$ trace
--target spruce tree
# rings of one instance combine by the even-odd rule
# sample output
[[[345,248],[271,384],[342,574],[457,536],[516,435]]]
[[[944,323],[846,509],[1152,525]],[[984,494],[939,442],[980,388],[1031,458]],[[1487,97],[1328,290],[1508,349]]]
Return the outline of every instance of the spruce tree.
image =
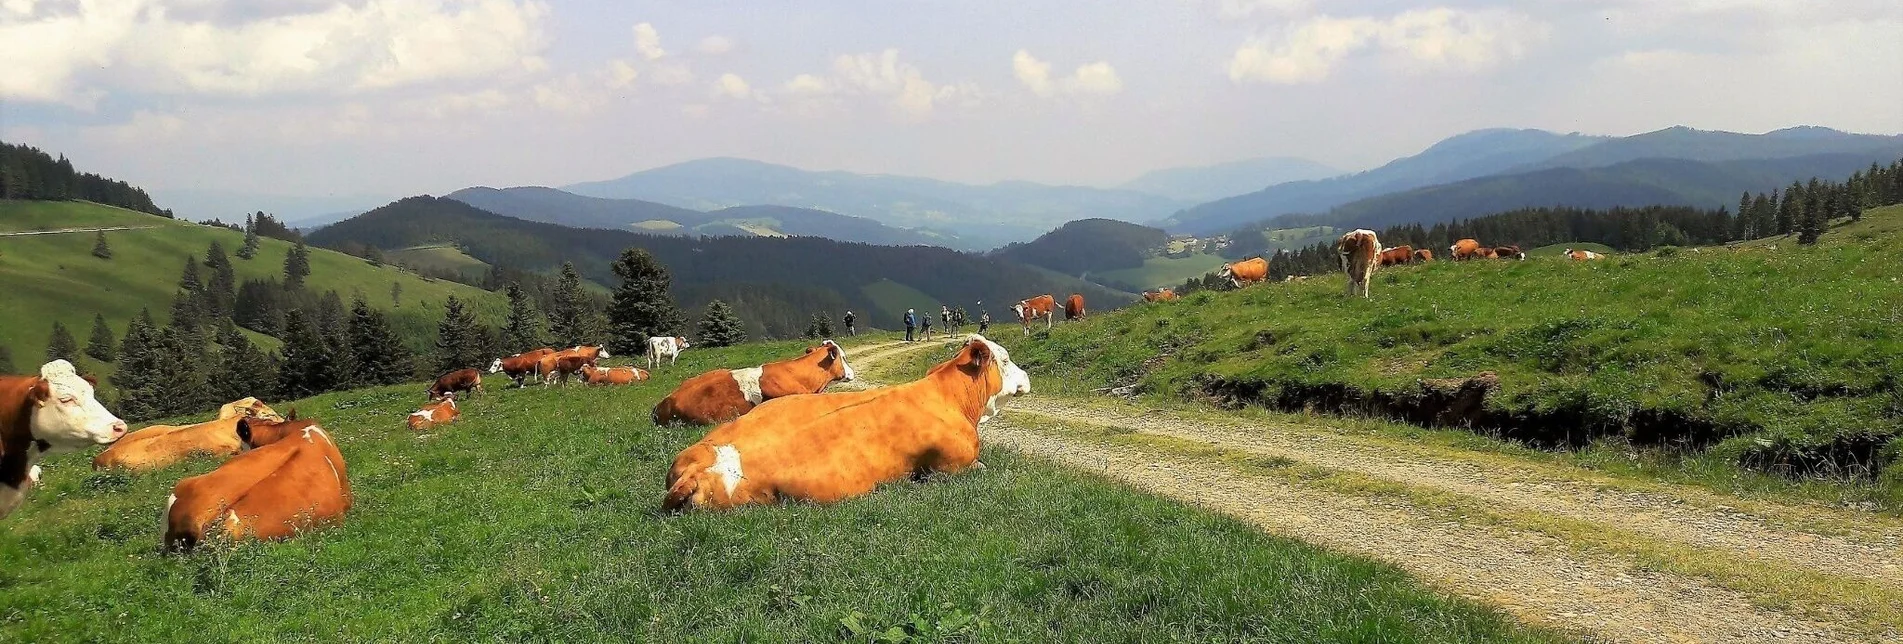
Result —
[[[1825,220],[1826,214],[1821,206],[1813,208],[1805,208],[1800,215],[1801,218],[1798,225],[1798,244],[1815,244],[1819,239],[1826,225]]]
[[[0,344],[0,374],[18,374],[19,370],[14,363],[10,352],[4,344]]]
[[[230,401],[248,397],[275,399],[277,386],[275,368],[270,356],[255,346],[235,325],[228,321],[221,327],[217,340],[221,348],[209,385],[217,400]]]
[[[435,344],[436,373],[446,373],[457,369],[483,366],[485,350],[484,339],[480,334],[480,325],[473,314],[453,295],[444,302],[444,315],[438,326],[438,338]]]
[[[289,398],[301,398],[328,391],[332,386],[331,354],[327,345],[315,325],[302,310],[294,309],[286,312],[281,361],[278,373],[278,390],[280,395]]]
[[[210,319],[223,319],[229,317],[232,312],[237,286],[235,271],[221,244],[212,240],[206,251],[204,264],[210,271],[210,275],[205,284],[202,308]]]
[[[86,355],[103,362],[113,362],[115,358],[115,340],[110,329],[102,315],[96,313],[94,324],[85,351]]]
[[[76,340],[67,328],[60,322],[56,320],[53,324],[46,355],[48,361],[64,359],[70,361],[76,360],[79,354]]]
[[[582,285],[580,276],[571,263],[565,262],[558,281],[549,313],[549,331],[555,341],[562,346],[572,346],[599,343],[601,332],[600,315]]]
[[[305,279],[310,273],[308,250],[304,242],[300,239],[287,254],[283,269],[285,280],[283,285],[286,290],[297,290],[303,288]]]
[[[336,291],[330,290],[319,300],[314,322],[332,355],[330,366],[332,371],[331,380],[333,389],[343,389],[358,385],[353,379],[357,372],[356,359],[349,327],[351,316]]]
[[[240,249],[235,254],[239,259],[249,260],[255,257],[260,245],[260,238],[255,229],[254,221],[251,215],[247,215],[245,227],[246,233]]]
[[[830,318],[824,314],[816,313],[811,316],[805,332],[805,337],[812,339],[825,339],[831,337],[833,334]]]
[[[116,371],[110,378],[119,393],[119,411],[127,420],[144,420],[163,416],[158,382],[167,366],[159,341],[158,332],[148,309],[143,311],[129,323],[128,329],[120,344]]]
[[[610,268],[621,281],[614,293],[607,312],[611,331],[609,347],[614,352],[635,355],[645,350],[648,338],[675,335],[685,321],[670,292],[671,277],[667,269],[645,249],[630,248],[624,250]]]
[[[195,297],[199,296],[204,288],[197,261],[187,256],[177,287]]]
[[[1795,182],[1785,190],[1778,206],[1776,223],[1778,235],[1788,235],[1796,231],[1801,219],[1802,189],[1801,184]]]
[[[371,307],[362,298],[353,301],[349,326],[350,342],[355,359],[355,370],[352,381],[360,385],[387,385],[405,382],[411,379],[415,371],[415,359],[411,350],[400,341],[381,312]]]
[[[730,306],[720,300],[714,300],[709,302],[699,323],[697,333],[697,346],[712,347],[722,347],[736,345],[745,341],[746,333],[741,322],[734,314]]]
[[[390,293],[393,308],[399,308],[401,303],[401,281],[393,281]]]
[[[504,352],[513,353],[527,351],[543,346],[541,316],[535,309],[530,295],[516,283],[509,283],[505,288],[510,307],[509,317],[503,331],[502,338]]]
[[[104,231],[96,231],[96,237],[95,244],[92,250],[92,255],[102,259],[111,259],[112,253],[108,244]]]
[[[171,416],[193,413],[215,406],[209,384],[209,367],[203,337],[194,331],[174,326],[159,331],[156,353],[164,368],[157,373],[154,404],[162,415]]]

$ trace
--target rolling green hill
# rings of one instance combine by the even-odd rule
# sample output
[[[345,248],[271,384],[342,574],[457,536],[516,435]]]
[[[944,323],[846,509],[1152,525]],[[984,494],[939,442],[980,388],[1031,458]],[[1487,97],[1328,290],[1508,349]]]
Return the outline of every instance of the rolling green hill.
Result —
[[[1069,222],[1028,242],[1012,244],[993,252],[993,256],[1025,264],[1039,266],[1069,275],[1081,275],[1095,272],[1140,267],[1147,258],[1157,253],[1168,242],[1168,235],[1163,230],[1109,219],[1083,219]]]
[[[1097,272],[1091,277],[1094,281],[1140,291],[1162,287],[1174,286],[1194,277],[1219,269],[1227,260],[1217,255],[1205,253],[1198,253],[1180,257],[1155,256],[1149,258],[1139,267]]]
[[[216,239],[230,254],[243,245],[243,233],[84,202],[0,201],[0,233],[82,227],[136,227],[105,233],[114,257],[102,260],[90,254],[96,235],[90,232],[0,237],[0,292],[5,293],[5,305],[0,307],[0,342],[13,354],[16,367],[24,369],[42,358],[54,319],[66,325],[83,345],[95,314],[103,315],[116,336],[124,336],[128,322],[146,307],[162,324],[165,320],[186,258],[202,261],[207,246]],[[500,296],[460,284],[424,278],[389,266],[376,266],[344,254],[312,248],[307,287],[317,292],[335,289],[348,301],[355,293],[389,313],[392,326],[403,338],[431,338],[441,314],[440,303],[450,295],[476,302],[476,309],[491,322],[500,322],[507,307]],[[290,243],[265,237],[255,259],[233,259],[237,279],[280,277]],[[110,365],[98,365],[86,357],[84,366],[98,373],[110,373]],[[392,285],[401,285],[400,301],[391,300]]]
[[[427,272],[437,272],[465,276],[480,276],[488,271],[489,265],[468,255],[452,245],[427,245],[383,252],[387,262],[417,269]],[[469,279],[463,279],[462,282],[468,283]]]

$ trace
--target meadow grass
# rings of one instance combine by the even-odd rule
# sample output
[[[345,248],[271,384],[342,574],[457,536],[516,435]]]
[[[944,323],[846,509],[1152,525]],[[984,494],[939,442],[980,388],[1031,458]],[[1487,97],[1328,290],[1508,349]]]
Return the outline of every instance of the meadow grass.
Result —
[[[457,275],[472,275],[480,277],[489,271],[490,265],[468,255],[454,245],[431,245],[388,251],[384,253],[387,261],[424,270],[441,271]]]
[[[649,406],[684,377],[715,366],[754,364],[797,351],[802,343],[771,343],[716,350],[691,349],[653,381],[629,388],[492,390],[463,406],[464,420],[420,435],[402,428],[403,416],[421,402],[420,384],[330,394],[293,403],[303,416],[320,418],[341,446],[357,496],[346,524],[280,543],[207,548],[189,556],[161,556],[159,513],[175,480],[214,467],[203,460],[144,475],[89,472],[86,454],[63,455],[48,463],[45,483],[0,531],[0,641],[520,640],[761,641],[899,641],[1559,641],[1563,636],[1524,627],[1492,610],[1434,594],[1393,567],[1262,534],[1241,522],[1160,499],[1105,479],[992,448],[984,453],[985,471],[887,486],[871,496],[831,506],[800,504],[668,517],[656,512],[664,473],[674,454],[704,432],[656,428],[647,421]]]
[[[1158,256],[1149,258],[1140,267],[1097,272],[1094,277],[1097,281],[1114,282],[1145,289],[1174,286],[1207,273],[1220,269],[1226,260],[1214,254],[1198,253],[1178,258]]]

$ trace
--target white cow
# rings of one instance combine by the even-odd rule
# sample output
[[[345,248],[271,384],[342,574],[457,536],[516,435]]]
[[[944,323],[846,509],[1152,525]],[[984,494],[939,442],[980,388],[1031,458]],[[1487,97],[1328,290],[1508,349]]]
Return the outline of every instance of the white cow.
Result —
[[[0,376],[0,440],[7,450],[20,450],[0,460],[0,518],[7,516],[23,502],[26,492],[39,481],[40,467],[33,463],[46,454],[112,443],[125,435],[127,425],[97,401],[92,382],[78,375],[73,365],[65,360],[55,360],[42,366],[39,376]]]
[[[648,358],[650,370],[658,368],[662,359],[666,358],[670,366],[675,364],[681,351],[690,346],[684,337],[650,337],[648,341]]]

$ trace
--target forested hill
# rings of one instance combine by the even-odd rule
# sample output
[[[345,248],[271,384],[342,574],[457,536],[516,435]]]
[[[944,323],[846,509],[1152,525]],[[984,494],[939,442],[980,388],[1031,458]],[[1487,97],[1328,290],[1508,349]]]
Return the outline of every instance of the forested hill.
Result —
[[[1141,267],[1152,253],[1166,244],[1168,236],[1164,230],[1108,219],[1085,219],[1068,223],[1029,242],[1012,244],[993,253],[996,257],[1047,268],[1070,275],[1082,275],[1089,272]]]
[[[973,308],[981,300],[1000,318],[1010,303],[1037,294],[1083,292],[1096,308],[1113,308],[1129,299],[1095,285],[1066,279],[1027,266],[934,247],[887,247],[814,238],[720,237],[692,239],[603,230],[579,229],[511,218],[484,211],[452,199],[423,196],[404,199],[312,233],[310,243],[337,249],[359,244],[388,249],[454,242],[474,258],[501,268],[548,271],[572,261],[584,277],[603,284],[615,284],[608,265],[624,248],[645,248],[672,271],[676,295],[690,312],[711,299],[740,299],[752,308],[735,307],[742,318],[797,320],[797,328],[769,325],[766,331],[779,337],[798,335],[811,313],[838,314],[847,307],[859,313],[861,325],[891,327],[906,307],[935,311],[940,304]]]
[[[63,155],[57,158],[33,147],[0,142],[0,199],[41,200],[85,200],[171,218],[171,212],[157,207],[146,191],[128,183],[87,172],[79,172]]]

